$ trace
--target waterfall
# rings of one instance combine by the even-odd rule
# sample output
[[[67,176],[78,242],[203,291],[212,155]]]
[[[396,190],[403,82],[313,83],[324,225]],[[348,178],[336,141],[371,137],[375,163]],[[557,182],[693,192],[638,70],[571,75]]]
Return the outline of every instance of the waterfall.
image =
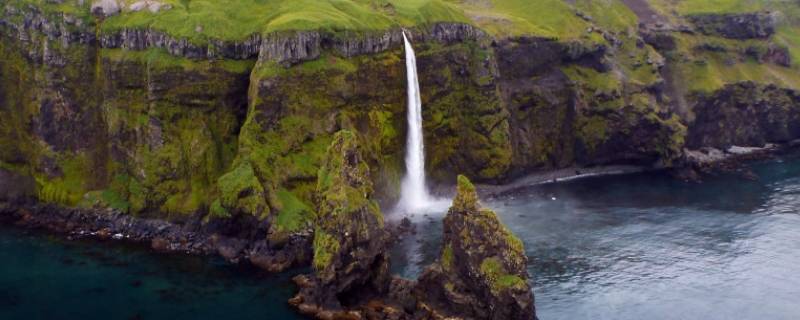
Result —
[[[403,31],[406,65],[407,70],[408,120],[408,130],[405,163],[406,161],[406,175],[403,180],[401,188],[401,197],[397,208],[408,213],[415,213],[430,206],[432,199],[428,192],[425,180],[424,146],[422,125],[421,104],[415,54],[412,46]]]

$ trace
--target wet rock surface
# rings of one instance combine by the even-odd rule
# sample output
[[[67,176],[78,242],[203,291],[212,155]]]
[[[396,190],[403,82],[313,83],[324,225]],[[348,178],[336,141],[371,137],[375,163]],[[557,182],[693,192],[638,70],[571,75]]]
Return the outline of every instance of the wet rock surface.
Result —
[[[6,201],[9,202],[25,201],[35,196],[36,187],[34,179],[28,176],[22,175],[18,173],[0,168],[0,202]]]

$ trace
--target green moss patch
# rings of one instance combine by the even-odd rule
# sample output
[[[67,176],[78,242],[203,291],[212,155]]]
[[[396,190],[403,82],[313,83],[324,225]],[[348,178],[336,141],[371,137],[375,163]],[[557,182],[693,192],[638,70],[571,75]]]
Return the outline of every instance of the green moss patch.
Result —
[[[445,245],[443,251],[442,250],[441,262],[442,268],[447,271],[452,269],[454,265],[454,260],[453,262],[454,256],[452,246],[448,245]]]
[[[60,156],[57,162],[61,173],[58,177],[48,177],[41,175],[36,175],[37,189],[37,196],[40,201],[68,206],[73,206],[79,203],[83,196],[88,190],[87,181],[89,181],[90,170],[87,166],[88,162],[85,155],[80,153],[71,155],[67,154]]]
[[[285,189],[279,189],[276,194],[279,203],[277,208],[278,212],[277,216],[274,221],[277,232],[290,233],[299,231],[308,226],[313,220],[314,211],[301,200],[296,197],[293,193]]]
[[[315,233],[313,243],[314,250],[313,265],[316,270],[323,270],[329,266],[333,258],[339,253],[340,244],[336,238],[319,229]]]
[[[511,288],[524,288],[526,284],[522,278],[516,275],[510,274],[507,272],[499,258],[495,257],[484,259],[480,266],[480,271],[488,283],[491,290],[495,293]]]
[[[222,207],[231,210],[235,210],[258,216],[263,213],[268,213],[264,198],[264,189],[256,177],[252,167],[249,163],[245,162],[240,164],[230,172],[220,177],[218,181],[218,185],[221,195],[220,199]]]

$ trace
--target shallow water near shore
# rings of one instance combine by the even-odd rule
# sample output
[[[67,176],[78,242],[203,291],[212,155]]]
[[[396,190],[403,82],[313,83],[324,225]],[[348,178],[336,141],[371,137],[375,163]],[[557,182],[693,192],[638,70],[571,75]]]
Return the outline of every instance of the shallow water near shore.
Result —
[[[749,181],[732,176],[713,177],[700,184],[682,183],[658,173],[598,177],[531,187],[485,202],[525,242],[540,319],[798,319],[800,306],[796,303],[800,290],[800,214],[800,156],[788,155],[776,160],[752,164],[761,180]],[[0,225],[0,319],[300,319],[285,302],[295,293],[289,274],[269,275],[250,267],[230,265],[217,258],[155,253],[143,246],[85,240],[72,241],[56,236]],[[443,212],[415,216],[417,233],[406,238],[392,252],[394,272],[413,279],[438,255]]]
[[[501,218],[525,243],[539,317],[544,320],[561,319],[797,319],[800,315],[800,276],[800,208],[800,157],[788,154],[777,160],[753,164],[753,169],[761,178],[757,181],[749,181],[733,176],[722,176],[708,179],[702,184],[683,183],[659,173],[598,177],[563,183],[535,186],[483,203],[497,211]],[[408,261],[403,265],[395,265],[395,272],[411,278],[418,276],[424,266],[436,258],[441,237],[441,215],[418,218],[418,233],[393,252],[394,261]]]
[[[0,225],[0,319],[267,319],[300,319],[285,302],[295,291],[288,274],[268,275],[252,268],[231,265],[218,258],[155,253],[143,246],[85,240],[69,241],[60,236],[50,236]]]

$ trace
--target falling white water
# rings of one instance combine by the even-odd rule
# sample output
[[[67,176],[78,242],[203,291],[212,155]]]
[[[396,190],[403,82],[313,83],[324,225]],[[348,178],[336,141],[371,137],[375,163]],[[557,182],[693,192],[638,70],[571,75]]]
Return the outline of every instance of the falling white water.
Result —
[[[406,175],[403,180],[401,188],[401,197],[397,208],[406,213],[417,213],[428,210],[440,201],[430,196],[425,180],[424,144],[423,137],[421,107],[421,102],[414,49],[403,31],[407,74],[408,116],[408,127],[406,157]]]

